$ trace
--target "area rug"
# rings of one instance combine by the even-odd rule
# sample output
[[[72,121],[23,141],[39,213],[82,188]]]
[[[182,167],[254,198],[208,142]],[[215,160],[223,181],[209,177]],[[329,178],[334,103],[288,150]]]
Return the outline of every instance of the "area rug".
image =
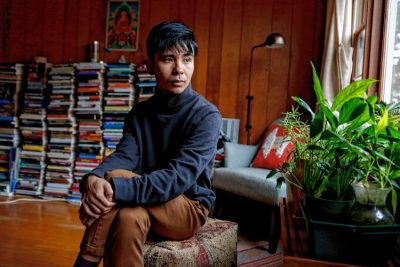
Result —
[[[260,241],[252,239],[242,235],[238,235],[237,258],[237,266],[242,267],[278,267],[283,266],[283,256],[281,251],[281,247],[279,245],[275,254],[270,254],[268,251],[269,244],[268,241]]]

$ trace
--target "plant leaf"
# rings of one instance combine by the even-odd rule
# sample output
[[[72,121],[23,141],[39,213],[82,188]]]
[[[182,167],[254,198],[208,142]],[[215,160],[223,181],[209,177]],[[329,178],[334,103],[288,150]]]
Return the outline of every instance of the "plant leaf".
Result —
[[[316,136],[322,132],[325,119],[324,114],[322,111],[322,109],[319,109],[315,114],[315,115],[311,122],[310,129],[310,137],[312,138]]]
[[[390,164],[394,164],[393,161],[386,156],[381,153],[377,151],[371,150],[367,148],[365,149],[371,154],[377,157],[390,163]]]
[[[372,95],[367,98],[367,102],[372,106],[374,106],[378,99],[379,98],[375,95]]]
[[[321,105],[325,106],[326,100],[323,96],[322,87],[317,73],[313,63],[311,62],[312,71],[313,81],[313,88],[317,98],[317,102]]]
[[[381,132],[385,130],[388,124],[388,113],[387,109],[385,109],[381,119],[378,122],[376,130],[377,135]]]
[[[292,96],[292,99],[298,104],[310,113],[312,119],[313,119],[315,115],[314,112],[305,101],[298,97],[294,96]]]
[[[369,115],[369,110],[368,105],[367,103],[360,99],[356,98],[354,98],[344,103],[340,111],[339,119],[339,123],[341,124],[346,123],[357,118],[358,117],[364,114],[365,110],[367,110],[366,114]],[[368,116],[367,121],[370,117]]]
[[[400,170],[400,143],[398,140],[397,143],[393,143],[391,149],[391,151],[392,159],[398,167]]]
[[[365,155],[369,154],[365,149],[357,145],[350,142],[340,134],[331,131],[329,132],[333,135],[331,136],[336,136],[336,138],[342,142],[340,146],[342,149],[345,145],[349,148],[354,152],[361,155]]]
[[[355,129],[359,127],[373,118],[370,118],[374,115],[370,113],[370,109],[368,104],[364,102],[363,102],[358,105],[351,115],[350,118],[351,121],[347,128],[347,130],[351,130]]]
[[[337,94],[333,102],[332,106],[332,110],[339,110],[345,102],[346,102],[353,98],[359,98],[366,99],[367,97],[366,92],[371,84],[376,82],[378,80],[368,79],[363,79],[365,80],[356,81],[351,83]]]
[[[336,133],[335,133],[331,130],[327,129],[329,130],[325,130],[321,133],[320,140],[337,140],[341,141],[341,140]]]
[[[395,179],[399,179],[400,177],[400,169],[398,170],[397,170],[391,173],[389,178],[392,180]]]
[[[362,135],[367,139],[375,137],[375,125],[370,125],[370,126],[366,128],[362,131]]]
[[[280,173],[280,170],[276,169],[272,169],[267,175],[266,177],[267,179],[272,177],[276,174]]]
[[[321,106],[320,108],[328,121],[332,129],[333,130],[335,131],[338,125],[338,120],[331,110],[327,107],[325,106]]]

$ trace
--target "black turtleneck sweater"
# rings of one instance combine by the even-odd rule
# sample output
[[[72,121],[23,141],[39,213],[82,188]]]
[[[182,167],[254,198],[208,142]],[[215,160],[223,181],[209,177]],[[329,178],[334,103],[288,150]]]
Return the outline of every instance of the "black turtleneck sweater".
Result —
[[[217,108],[196,92],[189,86],[180,94],[167,94],[161,90],[156,90],[156,94],[147,101],[141,102],[134,106],[125,119],[124,134],[115,152],[109,156],[97,167],[90,173],[104,178],[106,172],[115,169],[124,169],[139,173],[142,177],[133,179],[113,178],[111,182],[113,186],[115,201],[119,203],[144,205],[165,202],[182,194],[210,208],[215,198],[215,194],[211,189],[211,174],[221,122],[221,116]]]

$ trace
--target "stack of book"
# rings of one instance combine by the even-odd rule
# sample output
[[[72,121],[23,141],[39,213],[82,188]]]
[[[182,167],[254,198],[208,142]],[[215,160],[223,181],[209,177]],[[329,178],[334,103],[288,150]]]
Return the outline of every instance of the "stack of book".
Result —
[[[20,157],[17,183],[16,188],[16,193],[34,195],[40,195],[43,193],[44,179],[46,168],[46,164],[45,160],[46,156],[47,136],[46,108],[47,104],[47,65],[44,59],[36,59],[35,62],[28,65],[26,86],[23,90],[23,107],[19,118],[22,137],[21,141],[22,147],[19,157]]]
[[[102,107],[104,84],[104,80],[103,76],[104,66],[102,63],[88,62],[83,62],[76,65],[75,81],[76,85],[76,95],[77,101],[75,110],[75,114],[78,126],[77,147],[77,152],[74,170],[75,183],[78,184],[83,176],[89,172],[99,164],[103,158],[104,148],[102,137]]]
[[[74,77],[75,69],[73,65],[53,65],[50,70],[48,85],[50,94],[49,99],[49,103],[47,109],[47,115],[49,138],[47,153],[47,161],[46,182],[43,195],[51,197],[64,197],[68,195],[71,186],[73,182],[73,169],[75,160],[76,126],[76,122],[73,110],[75,102],[75,96]]]
[[[132,107],[134,99],[134,90],[133,86],[134,78],[134,71],[135,65],[126,63],[118,63],[114,64],[106,64],[106,88],[104,92],[104,99],[103,130],[103,138],[105,146],[105,156],[107,156],[113,152],[122,136],[123,130],[124,118]]]
[[[15,154],[16,148],[18,147],[20,140],[20,136],[18,128],[18,115],[21,89],[23,78],[24,65],[16,63],[17,64],[0,64],[0,195],[13,195],[15,176],[15,161],[16,163]]]
[[[150,73],[145,63],[143,63],[136,66],[135,73],[136,78],[135,81],[135,103],[136,103],[147,100],[149,98],[154,94],[156,85],[157,85],[155,75]]]

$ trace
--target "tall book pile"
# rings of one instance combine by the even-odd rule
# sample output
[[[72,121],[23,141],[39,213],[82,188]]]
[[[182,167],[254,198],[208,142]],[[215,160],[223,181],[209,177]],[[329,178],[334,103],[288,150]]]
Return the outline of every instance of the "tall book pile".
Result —
[[[78,184],[83,176],[89,172],[99,164],[103,158],[104,148],[102,137],[102,107],[104,84],[103,72],[104,68],[103,64],[92,62],[83,62],[76,65],[75,79],[76,87],[76,94],[77,102],[75,110],[75,114],[78,126],[77,151],[74,172],[75,183]]]
[[[16,164],[15,153],[20,141],[20,136],[18,128],[18,115],[20,100],[20,95],[23,78],[23,72],[24,64],[0,64],[0,195],[12,195],[14,188]]]
[[[132,107],[134,99],[134,90],[133,86],[134,76],[133,77],[135,65],[126,63],[118,63],[114,64],[106,64],[106,88],[104,92],[104,106],[103,129],[103,138],[105,146],[105,156],[107,156],[113,152],[122,136],[123,130],[124,118]]]
[[[75,105],[75,95],[74,76],[75,70],[74,65],[55,65],[51,67],[49,74],[49,79],[48,84],[50,95],[47,110],[48,131],[49,140],[47,150],[47,161],[46,182],[43,195],[51,197],[64,197],[68,195],[73,181],[73,169],[75,160],[76,128],[76,122],[73,109]]]
[[[46,108],[47,102],[47,64],[44,59],[40,58],[28,65],[26,86],[23,90],[23,105],[20,117],[20,128],[22,136],[21,142],[22,148],[20,154],[19,169],[17,182],[16,193],[34,195],[40,195],[43,193],[44,179],[46,168],[46,164],[45,160],[46,156],[47,136]]]
[[[157,85],[155,75],[150,73],[145,63],[144,63],[137,65],[135,72],[136,79],[135,80],[135,103],[136,103],[147,100],[149,98],[154,94],[156,85]]]

